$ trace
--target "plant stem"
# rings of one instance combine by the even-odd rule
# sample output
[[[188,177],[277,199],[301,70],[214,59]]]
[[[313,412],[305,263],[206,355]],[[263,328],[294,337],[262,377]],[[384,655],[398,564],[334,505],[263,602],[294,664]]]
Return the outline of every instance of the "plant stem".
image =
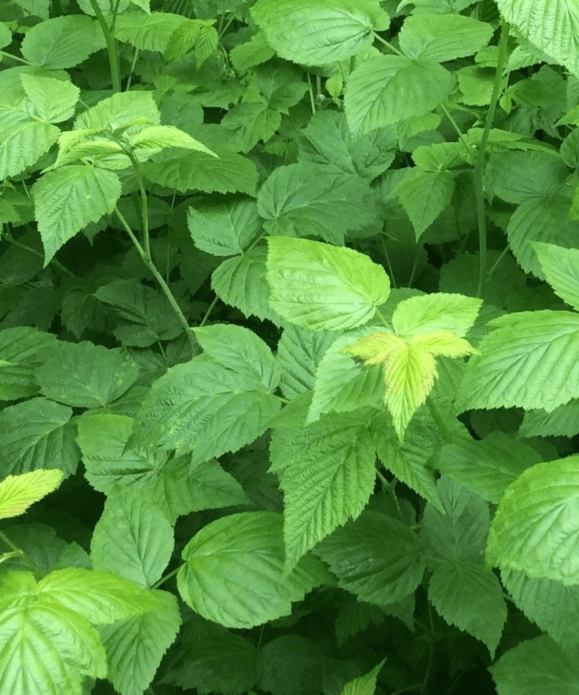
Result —
[[[442,102],[439,106],[451,124],[453,128],[457,134],[460,140],[466,148],[467,152],[472,159],[473,164],[476,160],[476,153],[474,149],[466,139],[460,128],[451,114]]]
[[[438,428],[444,440],[448,443],[453,443],[453,438],[451,434],[446,426],[431,397],[427,397],[426,404],[432,417]]]
[[[212,311],[217,303],[219,299],[216,295],[206,312],[200,324],[199,323],[199,327],[203,327],[207,321]]]
[[[130,150],[125,150],[131,161],[135,172],[141,198],[141,216],[143,231],[143,242],[146,255],[151,259],[150,243],[149,228],[148,205],[147,194],[145,189],[144,182],[138,159],[135,156]]]
[[[44,260],[44,254],[37,250],[27,246],[16,240],[10,235],[5,235],[3,238],[9,243],[17,247],[27,251],[36,256]],[[67,268],[61,263],[57,260],[53,258],[50,263],[59,269],[65,274],[70,277],[76,277],[74,273]]]
[[[315,100],[314,98],[313,91],[310,74],[306,72],[308,82],[309,90],[310,103],[313,116],[316,112]]]
[[[397,285],[391,261],[386,245],[384,238],[384,235],[380,235],[380,240],[382,249],[388,268],[390,279],[393,289],[397,289]]]
[[[189,324],[167,283],[157,269],[151,257],[146,253],[122,214],[116,207],[115,212],[117,216],[136,248],[143,261],[161,288],[174,311],[183,327],[186,334],[190,342],[193,354],[196,354],[197,348],[197,343],[193,333],[190,328]]]
[[[428,686],[428,683],[432,669],[434,661],[434,636],[435,632],[432,617],[432,611],[431,606],[429,601],[428,604],[428,612],[430,625],[431,637],[431,642],[428,662],[421,689],[421,695],[426,695]]]
[[[0,55],[1,55],[13,60],[29,66],[33,65],[34,64],[24,59],[2,50],[0,50]]]
[[[39,566],[22,550],[12,543],[8,537],[4,533],[0,531],[0,537],[14,552],[17,556],[21,558],[23,562],[29,566],[33,571],[37,579],[42,579],[43,573]]]
[[[380,36],[376,33],[374,33],[374,38],[378,40],[380,42],[391,51],[397,55],[400,56],[404,57],[404,55],[401,51],[385,40]]]
[[[166,575],[157,581],[151,588],[156,589],[163,584],[168,580],[177,574],[180,569],[180,567],[179,567],[174,570],[170,572]]]
[[[499,44],[499,52],[491,100],[487,114],[484,128],[474,169],[479,238],[479,280],[477,292],[477,296],[481,297],[485,290],[487,270],[487,237],[485,207],[484,174],[484,168],[487,145],[501,89],[504,68],[507,58],[507,48],[509,32],[509,24],[503,19]]]
[[[121,92],[120,70],[119,67],[116,43],[113,32],[109,26],[96,0],[89,0],[92,8],[96,16],[104,36],[107,48],[112,84],[114,92]],[[114,22],[115,17],[113,17],[113,26]]]

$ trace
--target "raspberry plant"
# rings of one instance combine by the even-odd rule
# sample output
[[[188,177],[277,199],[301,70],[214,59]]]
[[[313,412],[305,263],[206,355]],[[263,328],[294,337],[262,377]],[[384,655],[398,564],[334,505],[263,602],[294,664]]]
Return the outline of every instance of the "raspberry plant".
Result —
[[[212,695],[381,695],[457,693],[476,688],[502,695],[579,691],[578,428],[579,424],[579,8],[574,0],[8,0],[0,8],[0,692],[12,695]]]

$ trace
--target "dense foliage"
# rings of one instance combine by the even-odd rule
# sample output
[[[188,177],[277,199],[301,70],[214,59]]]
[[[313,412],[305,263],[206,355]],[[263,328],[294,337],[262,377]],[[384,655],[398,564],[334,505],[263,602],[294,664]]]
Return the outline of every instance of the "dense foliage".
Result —
[[[579,694],[579,312],[579,7],[574,0],[5,0],[0,5],[0,655],[0,693],[8,695],[178,695],[374,695],[494,692],[502,695]]]

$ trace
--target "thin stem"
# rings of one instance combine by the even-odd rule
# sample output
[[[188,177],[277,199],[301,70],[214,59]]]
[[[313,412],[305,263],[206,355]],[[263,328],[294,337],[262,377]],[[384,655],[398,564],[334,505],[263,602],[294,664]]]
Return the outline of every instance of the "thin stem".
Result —
[[[113,32],[109,26],[106,19],[103,14],[97,0],[89,0],[92,8],[96,16],[104,36],[107,48],[112,85],[114,92],[121,92],[120,70],[119,67],[116,43]]]
[[[429,396],[426,400],[426,404],[432,417],[440,432],[444,440],[448,443],[453,443],[453,438],[451,434],[443,420],[437,408],[432,399]]]
[[[492,265],[487,274],[487,279],[491,279],[490,278],[493,274],[500,263],[505,256],[510,250],[509,246],[507,244],[503,250],[493,265]]]
[[[451,114],[442,102],[439,106],[443,112],[457,134],[460,140],[466,148],[467,152],[472,159],[472,162],[476,161],[476,153],[474,149],[466,139],[460,128]]]
[[[400,56],[404,56],[404,55],[401,51],[385,40],[380,36],[376,33],[374,33],[374,38],[381,42],[381,43],[391,51],[396,54]]]
[[[141,217],[143,229],[143,233],[144,249],[147,256],[151,259],[149,228],[148,205],[147,195],[142,174],[138,160],[130,150],[125,150],[131,161],[135,172],[141,198]]]
[[[133,74],[139,54],[139,49],[135,49],[131,65],[129,74],[127,79],[127,83],[125,89],[125,91],[129,91],[131,86],[132,78]]]
[[[9,538],[2,532],[0,530],[0,539],[2,539],[6,545],[8,545],[17,556],[21,558],[23,562],[31,568],[38,579],[42,578],[43,573],[40,567],[22,550],[11,542]]]
[[[308,82],[310,102],[312,112],[315,116],[316,111],[315,100],[314,96],[313,91],[310,74],[306,72]]]
[[[396,289],[397,285],[393,269],[389,255],[384,238],[384,235],[380,235],[380,240],[382,249],[388,268],[391,283],[393,288]]]
[[[131,239],[143,261],[161,288],[179,320],[190,342],[193,353],[195,355],[197,346],[196,340],[187,320],[169,287],[162,276],[157,269],[150,256],[148,256],[143,248],[121,212],[115,207],[115,212],[123,227]]]
[[[391,327],[386,319],[382,313],[377,307],[376,310],[376,315],[379,319],[382,324],[386,327],[388,331],[391,331]]]
[[[0,50],[0,55],[4,56],[15,61],[25,64],[26,65],[31,66],[34,64],[22,58],[2,50]]]
[[[428,612],[431,632],[431,636],[432,635],[428,662],[421,689],[421,694],[424,695],[427,693],[428,683],[432,669],[434,661],[434,646],[435,648],[434,636],[435,632],[432,617],[432,610],[429,602],[428,604]]]
[[[499,44],[499,51],[492,95],[481,140],[477,159],[474,167],[479,237],[479,280],[477,292],[477,296],[481,297],[485,290],[487,271],[487,237],[485,207],[484,176],[484,167],[487,145],[499,98],[503,77],[503,72],[507,57],[507,48],[509,32],[509,24],[503,19]]]
[[[392,695],[402,695],[405,693],[410,692],[421,689],[422,687],[422,683],[419,683],[412,686],[407,687],[396,691],[393,693],[390,694]]]
[[[199,323],[199,327],[203,327],[207,321],[212,311],[216,305],[219,299],[216,295],[206,312],[200,324]]]
[[[392,487],[390,483],[381,472],[377,469],[376,474],[380,481],[385,491],[391,491]]]
[[[411,274],[407,284],[408,288],[411,288],[415,278],[416,272],[418,267],[420,247],[417,250],[414,261],[413,266],[411,270]]]
[[[179,567],[174,570],[170,572],[166,575],[157,581],[151,588],[156,589],[167,581],[171,578],[177,574],[180,569],[180,567]]]

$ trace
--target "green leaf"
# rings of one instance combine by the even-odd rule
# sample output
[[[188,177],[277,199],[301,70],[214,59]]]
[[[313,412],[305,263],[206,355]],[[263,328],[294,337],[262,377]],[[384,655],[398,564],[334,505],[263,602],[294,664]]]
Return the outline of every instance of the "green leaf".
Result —
[[[278,385],[280,378],[280,370],[268,345],[252,331],[241,326],[222,324],[216,324],[194,329],[195,336],[204,352],[217,362],[224,367],[237,373],[258,380],[268,392],[273,393]]]
[[[320,561],[312,557],[303,558],[289,574],[284,574],[284,548],[281,515],[271,512],[250,512],[230,515],[214,521],[198,532],[182,551],[184,563],[177,576],[179,593],[187,604],[202,616],[227,627],[248,629],[291,613],[291,602],[299,601],[314,587],[332,580]]]
[[[285,319],[303,328],[311,330],[347,330],[368,322],[374,315],[377,306],[385,302],[390,293],[390,282],[382,267],[374,263],[366,256],[347,248],[338,248],[314,241],[292,239],[285,237],[270,237],[268,243],[267,277],[271,290],[270,306]]]
[[[372,423],[371,431],[377,455],[385,468],[389,470],[397,479],[418,493],[440,511],[444,509],[438,494],[433,473],[426,465],[438,444],[430,429],[425,423],[425,418],[417,415],[410,424],[405,434],[404,443],[400,442],[390,417],[385,414],[376,415]]]
[[[258,32],[251,37],[249,42],[244,43],[234,46],[230,52],[230,59],[236,71],[240,74],[246,73],[249,69],[267,61],[275,55],[275,52],[267,42],[263,33]]]
[[[267,250],[266,245],[255,247],[243,255],[223,261],[212,275],[211,286],[213,290],[222,301],[240,310],[246,317],[255,316],[262,320],[267,318],[278,324],[279,318],[269,306],[270,289],[266,279],[266,268]]]
[[[85,676],[105,678],[107,671],[106,656],[98,633],[83,616],[67,608],[48,605],[31,605],[8,608],[0,613],[0,639],[4,649],[0,653],[0,689],[11,695],[55,695],[66,692],[71,695],[83,695],[82,683]]]
[[[57,17],[40,22],[27,31],[21,46],[21,51],[24,58],[32,64],[52,69],[72,68],[86,60],[91,54],[105,46],[100,30],[92,19],[86,16],[77,14]]]
[[[539,695],[553,690],[555,684],[557,695],[577,695],[579,691],[579,654],[576,648],[564,648],[558,645],[547,636],[545,635],[520,643],[508,651],[489,669],[497,686],[498,695]]]
[[[285,328],[277,347],[277,358],[281,368],[281,374],[280,387],[284,396],[290,400],[303,393],[313,390],[316,378],[316,372],[320,362],[330,345],[334,342],[336,335],[332,333],[315,333],[290,325]]]
[[[308,415],[308,423],[319,420],[321,414],[331,412],[349,412],[365,406],[381,407],[384,401],[385,390],[382,370],[376,365],[366,369],[344,352],[344,348],[350,346],[356,338],[367,335],[376,329],[366,326],[339,337],[332,342],[319,362],[315,374],[314,391],[312,403]]]
[[[163,591],[152,592],[160,606],[137,615],[99,628],[100,635],[106,652],[108,668],[107,678],[111,681],[116,691],[122,695],[141,695],[152,681],[164,654],[176,638],[181,622],[178,604],[175,596]]]
[[[231,108],[221,122],[223,126],[236,132],[243,143],[242,151],[247,154],[259,141],[268,142],[280,127],[282,117],[279,111],[270,107],[267,103],[255,102],[244,102]]]
[[[193,451],[193,459],[197,464],[230,451],[236,451],[257,438],[267,429],[280,407],[279,399],[271,394],[256,377],[233,372],[200,356],[187,363],[170,368],[166,374],[155,382],[139,413],[135,428],[135,442],[143,446],[157,446],[162,449],[177,449],[178,454]]]
[[[254,163],[249,159],[228,149],[213,148],[219,159],[204,152],[196,152],[180,153],[173,150],[168,150],[157,155],[151,161],[144,164],[143,171],[147,178],[155,183],[168,188],[173,188],[183,193],[194,190],[198,190],[207,192],[232,193],[238,192],[254,196],[258,178],[257,170]]]
[[[56,253],[65,243],[91,222],[96,222],[104,215],[113,211],[121,194],[121,183],[117,175],[110,171],[82,165],[70,165],[44,174],[33,184],[32,191],[35,208],[35,215],[45,251],[45,265],[47,265]]]
[[[306,127],[297,133],[300,161],[326,166],[333,171],[359,175],[366,179],[374,179],[385,171],[393,163],[397,141],[395,130],[391,127],[382,128],[355,139],[351,136],[345,116],[342,112],[328,111],[318,111],[311,119]]]
[[[579,398],[579,366],[574,357],[579,338],[579,317],[571,312],[541,310],[511,314],[495,321],[498,328],[490,333],[478,346],[481,354],[473,357],[469,362],[457,399],[458,411],[473,408],[521,407],[527,409],[541,408],[549,412],[574,398]]]
[[[171,340],[182,334],[183,328],[164,294],[159,291],[141,283],[135,279],[130,280],[117,280],[105,285],[101,285],[93,295],[100,301],[113,308],[114,313],[124,321],[113,330],[114,335],[125,345],[140,347],[148,347],[160,341]]]
[[[530,437],[537,436],[541,437],[556,436],[572,437],[579,432],[579,401],[573,400],[565,404],[558,407],[549,413],[542,410],[534,410],[526,411],[519,430],[520,435],[524,437]]]
[[[487,561],[494,566],[523,571],[531,578],[546,578],[560,581],[566,586],[579,584],[579,556],[577,552],[578,525],[575,512],[579,484],[578,457],[573,456],[566,459],[537,464],[526,471],[508,488],[500,503],[490,529],[487,548]]]
[[[140,490],[136,492],[126,489],[110,495],[107,499],[102,516],[95,526],[91,542],[91,557],[94,569],[107,571],[122,576],[145,588],[150,587],[160,579],[171,557],[174,544],[173,529],[160,508]]]
[[[369,226],[375,218],[377,201],[369,184],[358,176],[340,172],[335,174],[323,166],[306,163],[298,163],[283,167],[278,167],[269,177],[261,188],[257,201],[259,214],[265,219],[264,227],[271,235],[294,236],[319,236],[326,241],[338,245],[343,245],[346,232]]]
[[[365,511],[358,519],[337,530],[316,548],[316,552],[329,566],[331,570],[338,578],[338,586],[356,595],[359,600],[385,607],[397,602],[414,592],[422,580],[425,567],[418,536],[405,524],[391,517],[371,511]]]
[[[101,100],[78,116],[74,124],[75,130],[124,130],[136,124],[155,125],[160,125],[160,114],[152,93],[148,91],[115,93],[110,97]]]
[[[284,495],[284,534],[286,554],[286,567],[291,570],[300,558],[337,527],[360,515],[373,491],[375,479],[375,455],[372,440],[368,430],[368,414],[363,412],[344,415],[329,415],[306,427],[277,429],[272,435],[271,448],[271,471],[278,476]]]
[[[412,60],[423,59],[444,62],[466,57],[476,53],[487,44],[493,33],[493,28],[490,24],[468,17],[456,14],[421,14],[411,16],[406,19],[399,34],[399,42],[400,48],[405,55]]]
[[[507,609],[500,582],[491,570],[481,565],[464,562],[444,562],[435,569],[428,586],[428,597],[435,609],[447,622],[472,635],[484,643],[493,657],[500,640],[503,628],[507,618]]]
[[[56,337],[52,334],[42,332],[30,327],[17,327],[0,330],[0,399],[8,401],[27,397],[37,394],[39,389],[35,377],[35,369],[44,361],[49,350],[56,344]]]
[[[53,571],[37,584],[37,600],[43,605],[53,606],[59,609],[65,608],[80,614],[94,624],[109,624],[121,619],[127,618],[159,607],[159,602],[155,595],[146,591],[131,581],[107,572],[70,567],[65,569]]]
[[[0,466],[0,475],[24,473],[38,469],[60,469],[67,477],[75,472],[79,457],[75,441],[76,429],[70,421],[72,414],[72,409],[43,398],[33,398],[18,404],[4,408],[0,413],[0,445],[5,463]]]
[[[6,24],[0,22],[0,48],[4,48],[7,46],[9,46],[12,41],[12,33]]]
[[[262,222],[258,214],[255,201],[247,198],[239,198],[232,202],[207,205],[200,204],[188,208],[187,217],[188,227],[196,246],[203,251],[218,256],[227,256],[236,255],[244,252],[261,230]]]
[[[556,152],[550,153],[543,151],[528,152],[498,152],[491,155],[486,170],[486,176],[495,194],[505,201],[518,204],[522,203],[528,200],[540,199],[557,194],[563,185],[569,173],[567,168]]]
[[[22,514],[34,503],[54,491],[60,484],[63,478],[63,472],[54,468],[49,470],[37,470],[15,476],[9,475],[0,483],[0,519],[14,517]]]
[[[278,695],[293,695],[297,693],[311,695],[322,691],[324,674],[327,658],[320,648],[319,644],[312,640],[295,634],[285,634],[270,641],[260,650],[259,661],[261,676],[259,683],[260,689]]]
[[[161,12],[155,12],[148,14],[135,12],[121,15],[116,17],[115,30],[115,36],[118,40],[129,43],[139,50],[164,52],[167,48],[174,31],[183,23],[187,21],[186,17],[176,14]]]
[[[53,348],[50,355],[36,372],[36,376],[43,395],[58,402],[75,407],[88,408],[105,407],[126,392],[138,376],[138,366],[126,353],[118,349],[108,349],[88,342],[70,343],[60,341]]]
[[[427,503],[423,518],[423,531],[435,555],[443,561],[463,563],[468,562],[482,564],[486,540],[489,528],[489,508],[487,503],[478,495],[456,481],[443,476],[437,483],[438,494],[445,511],[440,510],[430,503]]]
[[[579,10],[573,0],[497,0],[498,7],[505,20],[512,24],[536,47],[569,69],[574,75],[579,76],[579,60],[577,56],[579,29]]]
[[[347,683],[342,691],[341,695],[374,695],[377,684],[377,678],[380,671],[386,660],[383,660],[373,669],[368,673]]]
[[[345,110],[350,130],[355,137],[379,128],[430,112],[450,94],[453,84],[453,79],[450,73],[436,62],[421,59],[413,61],[404,56],[382,55],[370,58],[357,66],[348,81],[345,99]]]
[[[401,180],[391,192],[391,196],[397,198],[412,222],[417,240],[451,203],[455,188],[454,173],[447,171],[433,173],[422,171],[416,171],[409,176]]]
[[[501,580],[517,606],[526,616],[530,620],[534,622],[543,630],[549,633],[550,637],[564,648],[579,645],[579,636],[574,626],[579,616],[579,586],[564,586],[561,582],[545,578],[532,579],[523,572],[504,569],[501,573]]]
[[[288,0],[281,5],[275,0],[259,0],[251,9],[252,17],[265,35],[268,42],[282,58],[307,65],[324,65],[344,60],[371,46],[374,32],[386,30],[389,25],[389,17],[376,3],[369,0]]]
[[[258,652],[252,642],[241,635],[216,624],[196,616],[187,625],[180,640],[180,654],[182,658],[179,665],[169,671],[162,681],[187,689],[207,694],[214,692],[224,693],[228,695],[244,694],[258,682]]]
[[[499,503],[507,487],[519,477],[526,469],[542,460],[537,451],[523,442],[498,435],[479,441],[468,439],[445,445],[437,452],[433,465],[444,474],[464,485],[487,501],[495,504]]]
[[[148,150],[147,156],[151,156],[161,150],[167,148],[177,148],[188,149],[206,153],[211,156],[218,157],[211,150],[187,133],[174,126],[160,125],[155,125],[144,128],[132,136],[128,138],[130,144],[132,148],[141,154],[140,150]]]
[[[37,116],[44,121],[55,123],[67,120],[74,115],[75,107],[80,95],[80,89],[70,82],[51,78],[36,76],[32,74],[22,74],[20,78],[24,89],[28,98],[32,103]]]
[[[547,244],[535,241],[532,245],[538,258],[541,268],[548,282],[558,296],[579,312],[579,249],[568,249],[551,244]]]

